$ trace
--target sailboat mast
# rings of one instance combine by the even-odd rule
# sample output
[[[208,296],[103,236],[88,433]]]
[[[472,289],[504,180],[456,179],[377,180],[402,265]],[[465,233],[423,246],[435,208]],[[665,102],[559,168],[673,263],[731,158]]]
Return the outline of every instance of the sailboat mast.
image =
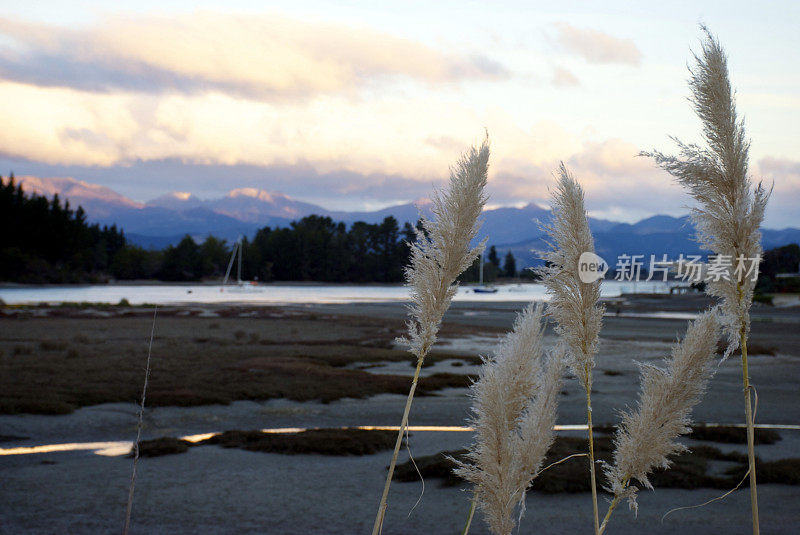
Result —
[[[242,237],[240,236],[237,241],[238,247],[238,264],[237,277],[237,281],[240,285],[242,282],[241,274],[242,268]]]
[[[239,244],[238,239],[234,245],[223,282],[223,286],[226,284],[229,278],[234,261],[236,257],[237,251]]]
[[[482,252],[480,257],[479,276],[479,283],[482,287],[483,283],[484,261],[484,256]]]

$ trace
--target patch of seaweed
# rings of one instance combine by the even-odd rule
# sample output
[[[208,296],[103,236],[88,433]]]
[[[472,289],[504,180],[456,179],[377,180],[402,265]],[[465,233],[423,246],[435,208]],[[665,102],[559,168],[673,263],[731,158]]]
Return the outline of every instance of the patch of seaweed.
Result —
[[[239,430],[226,431],[201,441],[194,443],[172,437],[165,437],[140,442],[140,455],[144,457],[153,457],[187,452],[189,448],[210,445],[216,445],[226,448],[235,448],[249,451],[292,455],[301,454],[316,454],[338,456],[350,456],[367,455],[390,449],[394,446],[396,437],[393,431],[327,428],[305,430],[298,433],[268,433],[258,430],[247,431]]]
[[[237,448],[253,451],[294,455],[295,454],[316,454],[342,456],[357,455],[366,455],[390,449],[394,446],[396,437],[393,431],[349,429],[322,429],[312,429],[297,433],[265,433],[261,431],[243,431],[237,430],[227,431],[197,443],[196,446],[209,445],[219,445],[225,448]]]
[[[669,469],[657,469],[649,479],[656,488],[675,488],[688,489],[705,488],[726,489],[733,488],[743,476],[747,468],[747,455],[737,452],[724,452],[711,446],[699,445],[684,453],[669,457],[672,465]],[[532,489],[546,494],[590,492],[590,488],[585,457],[575,457],[543,471],[533,482]],[[414,458],[424,479],[439,479],[441,487],[459,486],[465,482],[451,472],[455,465],[451,458],[463,460],[467,449],[440,452],[433,455]],[[767,462],[757,461],[757,468],[760,482],[800,485],[800,459],[793,458]],[[587,451],[587,440],[582,438],[558,436],[542,465],[546,467],[569,456]],[[608,462],[611,458],[613,445],[610,437],[595,437],[595,454],[597,459]],[[410,461],[397,466],[394,478],[398,481],[416,481],[420,478],[417,470]],[[736,463],[721,476],[709,474],[709,461],[722,461]],[[604,487],[606,482],[601,472],[598,476],[598,485]]]
[[[747,443],[746,429],[744,427],[722,426],[707,426],[699,425],[693,427],[692,432],[688,437],[697,440],[709,441],[721,443],[743,444]],[[755,444],[773,444],[781,439],[781,435],[777,431],[770,429],[756,428],[754,431],[754,440]]]
[[[187,452],[192,443],[172,437],[161,437],[156,439],[141,441],[139,444],[139,453],[141,457],[154,457]],[[133,449],[129,455],[133,456]]]

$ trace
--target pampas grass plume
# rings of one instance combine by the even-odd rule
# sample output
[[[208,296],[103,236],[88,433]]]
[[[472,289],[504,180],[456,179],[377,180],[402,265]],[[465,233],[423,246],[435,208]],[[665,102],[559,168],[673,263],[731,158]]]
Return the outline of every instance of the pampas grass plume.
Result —
[[[451,170],[449,184],[444,191],[435,191],[432,199],[434,219],[422,218],[422,230],[417,229],[417,241],[411,245],[410,265],[406,269],[406,279],[410,292],[410,311],[411,319],[408,323],[408,337],[398,340],[407,344],[411,353],[416,357],[417,362],[377,515],[373,527],[373,535],[380,533],[387,505],[388,493],[423,361],[435,341],[444,315],[457,291],[456,278],[474,262],[484,248],[485,240],[472,248],[471,243],[476,237],[480,226],[478,219],[487,200],[486,189],[489,153],[488,136],[479,147],[473,147],[462,156]]]
[[[594,244],[585,209],[583,190],[562,161],[557,174],[558,182],[552,197],[552,220],[550,225],[544,227],[551,241],[551,249],[542,255],[547,264],[538,270],[550,298],[546,312],[556,321],[555,331],[568,349],[568,364],[583,386],[586,396],[590,473],[592,496],[594,531],[598,533],[599,529],[591,405],[592,377],[605,307],[598,305],[601,280],[588,283],[582,282],[579,275],[579,259],[583,253],[594,253]]]
[[[677,436],[690,432],[690,411],[701,399],[710,376],[720,329],[717,310],[706,312],[690,324],[683,340],[674,346],[665,368],[642,364],[642,390],[635,410],[625,412],[615,437],[614,463],[605,469],[614,498],[601,528],[601,533],[605,528],[611,513],[622,498],[628,498],[631,508],[636,509],[636,495],[639,488],[631,482],[636,479],[643,487],[653,489],[648,476],[655,468],[667,468],[671,465],[668,456],[686,450],[684,446],[674,441]]]
[[[597,305],[600,295],[600,280],[587,284],[580,281],[578,269],[579,259],[584,252],[594,252],[594,243],[585,212],[583,190],[565,165],[561,163],[558,172],[558,182],[552,197],[552,223],[544,227],[551,241],[551,249],[543,255],[546,265],[539,270],[543,284],[550,295],[547,312],[556,322],[556,331],[569,349],[569,366],[587,392],[591,391],[592,375],[604,311],[604,307]]]
[[[734,97],[729,79],[726,54],[719,43],[704,26],[706,37],[689,82],[692,93],[691,102],[703,125],[704,147],[675,140],[680,150],[680,156],[669,156],[657,151],[641,153],[655,159],[656,163],[675,177],[699,203],[691,215],[696,228],[698,241],[706,249],[731,258],[733,265],[728,269],[728,278],[706,279],[707,294],[721,298],[721,318],[729,344],[725,356],[731,354],[740,344],[740,330],[742,326],[749,332],[750,323],[749,310],[756,281],[748,277],[740,278],[733,272],[738,258],[760,258],[762,253],[760,227],[770,192],[760,183],[754,186],[748,175],[750,141],[746,137],[744,121],[738,118]]]
[[[485,240],[473,248],[470,244],[475,238],[480,227],[478,218],[487,200],[485,189],[487,178],[489,147],[487,138],[478,149],[473,147],[463,155],[451,171],[450,181],[447,190],[435,191],[432,198],[434,219],[421,218],[422,228],[416,230],[417,240],[411,247],[410,265],[406,269],[406,280],[411,292],[411,320],[408,324],[408,338],[400,340],[408,344],[410,352],[419,358],[423,358],[435,341],[442,318],[457,290],[456,278],[474,262],[484,248]]]
[[[457,462],[455,473],[474,484],[478,505],[483,512],[491,531],[496,535],[509,535],[514,526],[515,509],[519,505],[524,508],[525,493],[538,471],[554,439],[553,429],[564,368],[564,352],[558,348],[544,360],[542,306],[529,305],[516,319],[513,330],[505,337],[492,357],[484,360],[479,379],[471,388],[474,416],[471,422],[476,432],[476,440],[467,455],[468,462]]]
[[[736,268],[750,268],[754,261],[756,270],[762,253],[760,227],[771,191],[759,183],[754,186],[748,175],[750,142],[747,138],[743,121],[738,117],[728,72],[727,57],[719,42],[706,27],[702,27],[706,37],[689,81],[695,111],[702,122],[705,147],[677,141],[681,156],[668,156],[656,151],[643,154],[654,158],[657,164],[674,176],[699,203],[692,213],[700,244],[720,257],[728,257],[731,265],[721,269],[727,276],[706,278],[706,293],[720,299],[721,321],[728,343],[724,359],[741,347],[747,433],[753,534],[759,533],[752,402],[747,355],[747,340],[750,329],[750,309],[757,279]]]

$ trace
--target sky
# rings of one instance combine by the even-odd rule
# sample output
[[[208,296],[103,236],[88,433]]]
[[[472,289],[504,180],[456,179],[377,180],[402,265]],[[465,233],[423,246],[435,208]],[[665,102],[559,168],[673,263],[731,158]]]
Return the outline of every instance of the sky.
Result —
[[[702,36],[698,24],[705,23],[726,47],[739,110],[751,139],[751,174],[775,186],[765,223],[771,228],[800,227],[800,138],[800,2],[558,2],[265,2],[109,2],[75,1],[2,2],[0,15],[0,172],[44,177],[67,176],[107,186],[135,200],[144,201],[172,191],[189,191],[202,198],[217,198],[240,186],[281,192],[334,210],[367,210],[426,197],[447,179],[449,166],[488,131],[492,148],[488,189],[491,206],[546,204],[556,167],[563,159],[584,186],[591,216],[632,222],[655,213],[684,215],[691,200],[639,150],[675,151],[671,135],[688,142],[700,141],[700,126],[688,102],[687,68]]]

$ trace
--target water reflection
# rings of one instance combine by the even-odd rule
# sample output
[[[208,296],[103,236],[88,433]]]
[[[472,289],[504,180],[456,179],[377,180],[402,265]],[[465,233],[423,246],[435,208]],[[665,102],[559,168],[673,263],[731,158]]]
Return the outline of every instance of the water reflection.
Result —
[[[129,454],[133,445],[133,441],[110,441],[108,442],[68,443],[10,448],[0,448],[0,456],[82,451],[91,451],[95,454],[103,456],[120,456]],[[472,432],[473,428],[465,426],[408,426],[408,432]],[[754,428],[765,429],[788,430],[800,430],[800,425],[788,424],[756,424]],[[178,439],[194,443],[208,439],[219,434],[218,432],[182,436]],[[289,427],[291,428],[277,428],[261,429],[265,433],[299,433],[313,428]],[[352,426],[338,428],[345,429],[399,431],[399,426]],[[564,424],[554,426],[554,431],[585,431],[588,427],[584,424]],[[704,423],[705,427],[733,427],[744,428],[745,424],[731,423]]]

